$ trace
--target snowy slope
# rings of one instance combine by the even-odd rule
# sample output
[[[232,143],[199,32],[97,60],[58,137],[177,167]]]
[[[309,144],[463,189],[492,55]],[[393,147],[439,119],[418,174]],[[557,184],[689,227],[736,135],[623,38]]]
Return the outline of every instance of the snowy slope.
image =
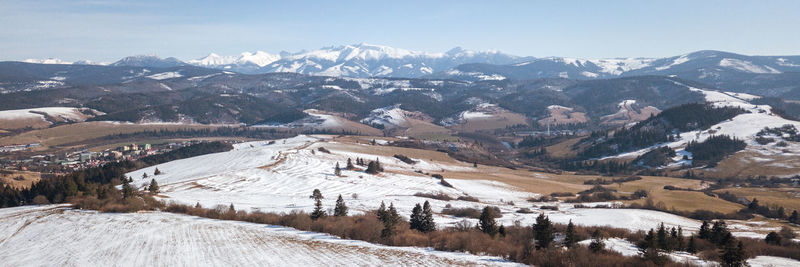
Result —
[[[446,163],[416,158],[417,164],[410,165],[392,157],[352,151],[370,151],[371,146],[366,144],[345,144],[336,142],[327,137],[301,136],[284,140],[278,140],[270,145],[263,141],[238,144],[234,150],[170,162],[129,173],[134,179],[134,185],[142,187],[153,177],[159,182],[165,200],[188,204],[199,203],[207,207],[232,204],[239,208],[272,212],[289,212],[295,210],[312,211],[313,203],[307,196],[315,189],[320,189],[325,197],[323,204],[326,209],[332,209],[336,197],[341,194],[353,213],[360,213],[378,208],[381,202],[394,203],[400,214],[407,219],[414,205],[429,200],[436,214],[440,212],[447,205],[460,208],[482,208],[487,205],[499,206],[504,216],[498,220],[501,224],[510,225],[518,221],[525,225],[532,224],[539,212],[545,212],[554,222],[566,224],[570,220],[579,225],[596,225],[618,227],[633,230],[645,230],[656,227],[662,222],[669,227],[680,226],[688,233],[699,229],[699,221],[657,211],[629,209],[575,209],[571,204],[551,203],[560,207],[558,211],[542,210],[525,200],[536,195],[497,181],[447,179],[455,188],[446,187],[440,184],[438,179],[414,174],[415,169],[423,172],[456,171],[469,171],[473,169],[470,163]],[[337,162],[343,167],[348,158],[378,159],[387,171],[375,176],[360,171],[342,170],[342,177],[333,176],[333,169]],[[415,196],[416,193],[447,194],[453,198],[468,195],[479,199],[481,203],[457,200],[443,201]],[[441,226],[453,225],[463,219],[445,215],[437,214],[436,221]],[[531,214],[517,213],[519,208],[528,208],[535,211]],[[332,154],[316,151],[320,147],[326,147]],[[152,176],[155,168],[159,169],[164,174]],[[741,228],[742,232],[754,232],[752,228]],[[141,178],[145,172],[151,176],[146,179]],[[467,219],[474,224],[477,220]]]
[[[666,145],[674,149],[679,153],[677,158],[692,154],[682,149],[691,141],[701,142],[714,135],[726,135],[747,141],[747,150],[756,151],[765,155],[781,155],[792,156],[796,154],[784,152],[788,148],[771,145],[761,145],[755,141],[756,134],[765,127],[774,128],[789,124],[800,129],[800,122],[785,119],[773,113],[770,106],[752,104],[748,101],[759,97],[750,94],[736,93],[690,87],[690,90],[703,93],[707,102],[712,103],[716,106],[726,106],[744,108],[748,113],[741,114],[729,120],[721,122],[706,129],[680,133],[680,138],[674,142],[655,145],[647,148],[611,157],[633,157],[641,155],[654,148]],[[793,151],[796,145],[790,144],[789,150]]]
[[[346,266],[393,266],[512,265],[517,265],[497,258],[459,253],[438,252],[423,248],[405,247],[390,247],[358,241],[346,240],[324,234],[300,231],[290,228],[230,221],[215,220],[183,215],[157,212],[135,213],[102,213],[74,210],[52,205],[0,209],[0,256],[5,266]]]

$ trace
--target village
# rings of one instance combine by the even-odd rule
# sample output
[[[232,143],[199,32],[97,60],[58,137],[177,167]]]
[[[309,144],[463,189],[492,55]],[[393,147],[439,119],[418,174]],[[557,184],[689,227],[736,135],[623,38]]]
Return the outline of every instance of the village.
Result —
[[[0,170],[8,172],[16,171],[25,172],[34,172],[41,173],[43,177],[51,175],[57,175],[93,167],[97,166],[101,166],[109,162],[116,162],[126,160],[134,161],[147,156],[164,153],[183,147],[197,143],[200,141],[184,141],[159,144],[141,143],[142,144],[133,143],[112,149],[107,149],[97,152],[84,149],[58,154],[38,154],[26,158],[16,159],[10,159],[6,158],[0,159]],[[0,154],[11,153],[19,150],[12,150],[0,150]],[[34,147],[39,146],[38,144],[30,144],[19,147]]]

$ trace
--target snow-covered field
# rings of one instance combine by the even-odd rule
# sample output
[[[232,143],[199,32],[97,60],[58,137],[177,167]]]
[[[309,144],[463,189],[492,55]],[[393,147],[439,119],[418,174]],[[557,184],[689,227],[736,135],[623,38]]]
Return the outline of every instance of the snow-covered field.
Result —
[[[324,234],[301,231],[291,228],[231,221],[215,220],[177,214],[157,212],[131,213],[103,213],[75,210],[55,205],[0,209],[0,258],[3,266],[388,266],[517,265],[497,258],[460,253],[440,252],[425,248],[407,247],[390,247],[358,241],[346,240]]]
[[[341,194],[353,213],[360,213],[377,208],[381,202],[394,203],[401,215],[408,218],[414,205],[428,200],[437,214],[447,205],[460,208],[468,207],[480,209],[487,205],[498,206],[504,214],[499,223],[511,225],[517,222],[527,225],[531,225],[540,212],[544,212],[556,223],[566,223],[570,220],[577,224],[607,226],[637,230],[648,230],[663,222],[667,227],[680,226],[688,233],[698,229],[700,222],[695,220],[657,211],[629,209],[576,209],[570,204],[550,203],[559,206],[559,211],[538,209],[526,199],[537,195],[497,181],[446,179],[454,188],[444,186],[436,179],[421,175],[413,175],[414,171],[431,172],[444,170],[453,171],[472,171],[471,163],[446,163],[424,159],[415,159],[418,163],[410,165],[392,157],[352,152],[356,149],[339,149],[354,146],[362,151],[369,151],[369,144],[346,144],[335,142],[328,136],[299,136],[269,144],[265,141],[237,144],[232,151],[207,155],[170,162],[129,173],[137,186],[145,186],[153,176],[158,182],[165,200],[188,204],[199,203],[206,207],[233,204],[238,208],[275,212],[289,212],[295,210],[311,211],[313,203],[308,197],[314,189],[320,189],[326,199],[322,202],[326,209],[332,209],[337,196]],[[367,174],[362,171],[342,171],[343,178],[332,174],[337,161],[344,168],[347,158],[379,159],[387,171],[378,175]],[[446,194],[454,198],[468,195],[479,199],[481,203],[457,200],[445,201],[413,196],[417,193]],[[452,225],[463,219],[445,215],[437,215],[436,220],[440,226]],[[535,212],[527,214],[515,212],[521,208],[529,208]],[[331,150],[331,154],[316,151],[320,146]],[[152,176],[155,168],[159,169],[164,174]],[[144,172],[151,176],[146,179],[141,179]],[[467,219],[474,224],[477,220]]]

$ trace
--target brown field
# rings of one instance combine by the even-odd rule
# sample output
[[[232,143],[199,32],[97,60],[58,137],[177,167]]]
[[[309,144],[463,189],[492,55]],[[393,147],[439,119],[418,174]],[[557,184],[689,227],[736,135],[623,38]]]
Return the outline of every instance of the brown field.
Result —
[[[583,112],[574,112],[572,109],[561,107],[554,108],[548,109],[550,115],[547,117],[538,121],[539,125],[546,125],[549,123],[553,125],[563,124],[582,123],[587,122],[589,120]]]
[[[648,119],[651,115],[655,115],[661,112],[656,108],[651,106],[647,106],[639,110],[638,112],[629,107],[625,107],[625,112],[618,112],[614,114],[608,115],[601,118],[602,122],[600,123],[607,125],[624,125],[629,123],[642,121]]]
[[[41,176],[39,172],[15,171],[2,170],[0,173],[0,181],[3,181],[0,184],[7,184],[13,187],[18,188],[28,188],[34,183],[40,180]],[[23,180],[19,180],[13,179],[19,176],[23,177]]]
[[[38,129],[50,127],[51,123],[40,118],[27,118],[25,119],[18,119],[0,120],[0,128],[7,130],[24,129],[22,128],[30,127],[34,129]]]
[[[744,187],[746,188],[726,188],[717,190],[713,192],[720,193],[727,191],[741,197],[745,197],[749,199],[757,198],[761,204],[770,206],[773,205],[783,206],[789,215],[792,210],[798,210],[800,213],[800,188],[750,188]]]
[[[575,137],[577,138],[570,139],[551,146],[546,147],[547,152],[551,157],[560,158],[564,158],[574,156],[577,154],[572,148],[572,146],[580,141],[584,137]]]
[[[0,145],[39,143],[44,147],[53,146],[60,146],[66,144],[75,143],[114,134],[138,132],[148,130],[166,130],[189,129],[199,129],[216,128],[222,126],[196,125],[176,125],[172,124],[154,125],[149,124],[145,125],[141,124],[120,124],[104,122],[84,122],[31,131],[25,132],[17,135],[0,138]]]
[[[702,181],[686,179],[665,177],[652,177],[646,176],[641,180],[623,183],[621,187],[616,184],[605,186],[617,190],[621,193],[632,193],[637,190],[644,190],[648,191],[649,197],[656,203],[663,202],[668,209],[674,208],[683,211],[708,210],[726,213],[738,211],[744,206],[720,199],[708,196],[701,192],[680,191],[676,190],[672,191],[662,189],[666,185],[670,185],[682,188],[701,189],[703,186]],[[643,204],[644,200],[631,201]]]
[[[727,177],[766,176],[790,176],[800,173],[800,163],[797,156],[786,156],[776,155],[766,156],[754,151],[745,150],[737,153],[721,161],[716,169],[703,171],[707,177],[716,177],[723,178]]]
[[[424,139],[421,137],[442,136],[450,136],[451,130],[435,124],[426,121],[410,118],[406,118],[410,125],[410,127],[404,130],[400,135],[407,136],[415,138]]]

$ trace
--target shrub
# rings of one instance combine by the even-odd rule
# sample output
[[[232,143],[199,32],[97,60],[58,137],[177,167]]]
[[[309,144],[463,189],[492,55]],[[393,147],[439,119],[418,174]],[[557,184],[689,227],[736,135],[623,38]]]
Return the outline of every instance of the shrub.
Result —
[[[446,194],[442,192],[439,192],[435,194],[431,193],[427,193],[419,192],[414,194],[414,196],[422,197],[440,200],[447,201],[453,200],[453,198]]]
[[[476,198],[468,195],[463,195],[465,196],[460,196],[456,199],[458,200],[474,202],[479,202],[479,199]]]

